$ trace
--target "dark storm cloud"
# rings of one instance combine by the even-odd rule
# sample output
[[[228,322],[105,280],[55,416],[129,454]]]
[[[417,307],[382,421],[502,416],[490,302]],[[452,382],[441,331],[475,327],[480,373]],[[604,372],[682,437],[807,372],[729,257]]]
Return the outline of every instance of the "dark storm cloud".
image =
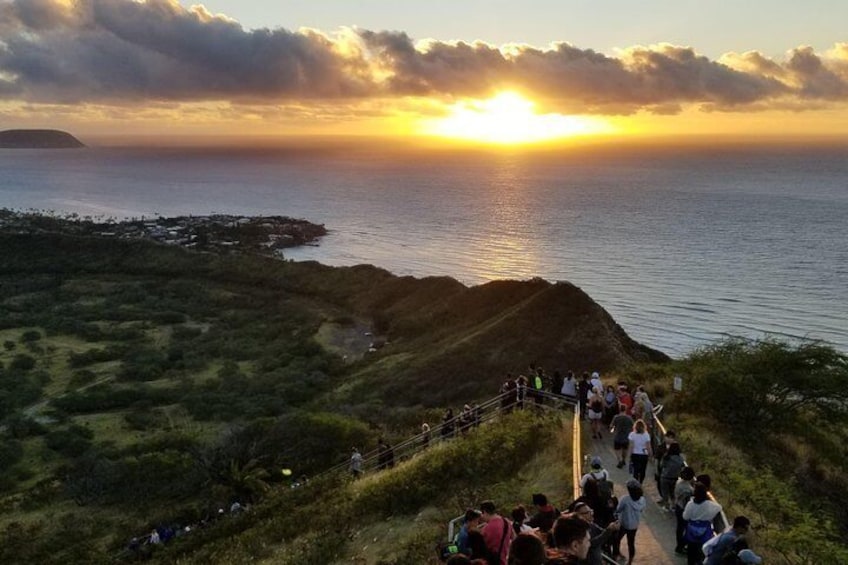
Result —
[[[44,103],[89,102],[111,104],[164,101],[224,100],[255,103],[277,103],[282,100],[321,101],[411,96],[455,97],[470,96],[483,97],[507,88],[521,90],[540,102],[543,107],[563,111],[626,113],[642,110],[670,114],[691,103],[715,110],[759,109],[791,103],[816,105],[824,101],[842,101],[848,98],[848,48],[842,43],[826,57],[802,46],[788,53],[786,61],[775,61],[759,53],[729,54],[716,61],[697,54],[692,48],[667,45],[629,48],[613,57],[560,42],[544,49],[522,45],[497,47],[481,43],[431,41],[420,45],[405,33],[361,30],[328,36],[316,31],[246,30],[236,21],[210,13],[201,6],[186,9],[174,0],[74,0],[12,0],[0,4],[0,98]]]

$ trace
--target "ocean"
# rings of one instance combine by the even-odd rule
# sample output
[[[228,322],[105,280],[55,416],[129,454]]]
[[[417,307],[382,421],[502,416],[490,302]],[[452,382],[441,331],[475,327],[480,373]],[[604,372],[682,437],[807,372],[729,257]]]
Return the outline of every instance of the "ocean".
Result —
[[[326,149],[92,148],[81,150],[0,150],[0,207],[118,218],[218,213],[287,215],[325,224],[330,232],[318,246],[286,250],[286,259],[315,260],[331,265],[374,264],[401,276],[449,275],[471,286],[495,279],[541,278],[574,282],[607,309],[634,339],[676,357],[728,336],[820,339],[848,352],[848,148],[820,146],[647,146],[635,148],[560,149],[556,151],[384,150],[370,146],[335,145]]]

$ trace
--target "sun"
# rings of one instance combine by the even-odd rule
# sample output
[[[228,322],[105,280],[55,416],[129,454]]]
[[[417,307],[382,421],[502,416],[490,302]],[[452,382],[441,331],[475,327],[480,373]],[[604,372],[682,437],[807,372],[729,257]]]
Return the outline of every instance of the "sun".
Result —
[[[555,114],[539,114],[534,111],[534,103],[513,92],[503,92],[490,99],[460,102],[453,105],[448,116],[423,121],[422,130],[424,134],[461,140],[506,145],[537,143],[581,136],[612,133],[613,127],[601,119],[592,117]]]

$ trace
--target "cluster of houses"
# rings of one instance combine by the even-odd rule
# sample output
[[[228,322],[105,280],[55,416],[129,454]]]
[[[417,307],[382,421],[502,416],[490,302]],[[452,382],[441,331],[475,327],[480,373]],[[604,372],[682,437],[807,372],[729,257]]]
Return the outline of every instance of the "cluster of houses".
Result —
[[[154,217],[120,221],[71,215],[61,216],[35,211],[21,212],[3,209],[0,213],[0,231],[23,233],[44,232],[57,232],[85,236],[127,239],[147,239],[166,244],[207,251],[277,254],[280,249],[304,245],[316,245],[318,239],[327,233],[324,226],[306,221],[282,216],[247,216],[220,214],[202,216]]]

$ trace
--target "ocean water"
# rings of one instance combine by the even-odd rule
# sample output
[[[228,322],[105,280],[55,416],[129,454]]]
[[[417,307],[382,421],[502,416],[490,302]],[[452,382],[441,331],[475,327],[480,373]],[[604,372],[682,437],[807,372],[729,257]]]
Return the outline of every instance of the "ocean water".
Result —
[[[500,278],[566,280],[578,285],[607,309],[633,338],[675,356],[728,336],[822,339],[848,352],[848,148],[798,147],[669,147],[531,152],[383,151],[365,147],[299,150],[149,149],[98,148],[64,151],[0,150],[0,207],[120,217],[220,213],[291,215],[327,225],[330,233],[319,246],[288,250],[285,257],[337,265],[371,263],[401,275],[449,275],[469,285]]]

